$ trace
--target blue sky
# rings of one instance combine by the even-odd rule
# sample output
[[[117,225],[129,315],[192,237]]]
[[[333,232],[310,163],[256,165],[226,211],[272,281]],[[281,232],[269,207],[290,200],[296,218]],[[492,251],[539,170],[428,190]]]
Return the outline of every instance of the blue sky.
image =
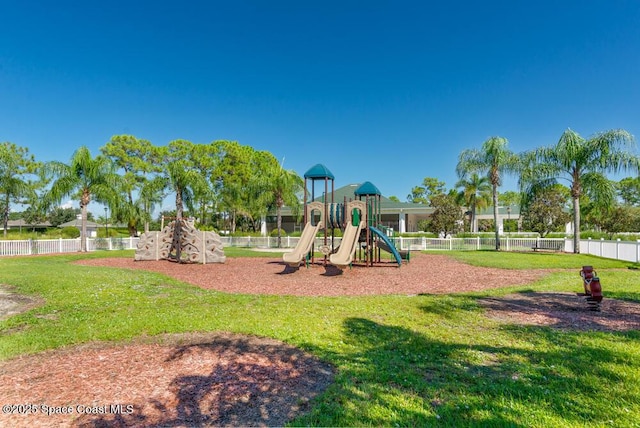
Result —
[[[69,160],[74,150],[85,144],[94,154],[115,134],[131,134],[160,146],[179,138],[202,144],[223,138],[269,151],[301,175],[315,163],[323,163],[336,175],[336,186],[371,180],[384,194],[403,198],[426,177],[435,177],[454,187],[457,157],[464,148],[478,148],[489,136],[504,136],[514,152],[555,144],[563,131],[569,127],[586,137],[596,132],[620,127],[640,136],[640,2],[636,1],[401,1],[152,1],[0,1],[0,139],[27,147],[40,160]],[[502,190],[515,190],[515,180],[507,179]]]

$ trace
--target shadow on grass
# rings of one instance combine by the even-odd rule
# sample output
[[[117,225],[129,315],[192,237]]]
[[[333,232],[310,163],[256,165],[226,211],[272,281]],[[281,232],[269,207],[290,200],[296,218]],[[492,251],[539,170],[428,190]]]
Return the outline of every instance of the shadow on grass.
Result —
[[[614,385],[621,381],[619,374],[597,362],[616,360],[617,356],[598,346],[586,346],[578,335],[564,334],[542,329],[527,328],[523,343],[522,328],[506,328],[500,333],[508,338],[510,334],[519,346],[502,346],[483,343],[482,338],[474,343],[438,340],[403,327],[386,325],[363,318],[348,318],[344,324],[344,343],[350,351],[335,353],[329,357],[339,365],[337,380],[308,415],[296,420],[294,424],[322,426],[512,426],[529,426],[561,421],[566,424],[605,423],[612,417],[605,404],[591,403],[602,393],[592,379],[600,379],[603,385]],[[635,401],[635,395],[608,398]],[[317,349],[318,354],[328,353],[327,349]],[[541,344],[531,349],[531,344]]]

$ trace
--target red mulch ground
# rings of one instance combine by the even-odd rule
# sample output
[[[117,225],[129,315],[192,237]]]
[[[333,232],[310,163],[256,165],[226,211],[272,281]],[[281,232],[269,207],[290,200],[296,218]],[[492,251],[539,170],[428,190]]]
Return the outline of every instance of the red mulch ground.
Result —
[[[105,258],[84,260],[79,263],[86,265],[148,270],[162,273],[203,288],[233,293],[310,296],[349,296],[395,294],[437,294],[475,291],[529,283],[545,275],[549,271],[539,270],[530,272],[470,266],[443,255],[414,254],[410,263],[399,268],[397,264],[389,262],[383,265],[368,268],[356,266],[342,271],[333,266],[314,265],[309,268],[302,267],[297,270],[290,268],[283,263],[281,258],[228,258],[224,264],[180,264],[163,260],[159,261],[136,261],[124,258]]]

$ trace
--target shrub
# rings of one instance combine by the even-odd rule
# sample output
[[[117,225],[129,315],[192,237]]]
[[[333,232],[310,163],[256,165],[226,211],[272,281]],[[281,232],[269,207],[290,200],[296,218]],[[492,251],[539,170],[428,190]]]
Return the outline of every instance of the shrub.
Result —
[[[272,237],[277,237],[278,235],[278,229],[276,228],[272,230],[269,235]],[[287,233],[283,230],[285,229],[280,229],[280,236],[282,237],[287,236]]]
[[[196,228],[200,231],[216,231],[215,227],[213,225],[203,224],[195,224]]]
[[[61,234],[62,238],[71,239],[80,237],[80,231],[78,228],[74,227],[65,227],[61,229]]]
[[[260,231],[256,231],[258,232],[248,231],[243,231],[237,230],[236,232],[228,234],[231,236],[236,237],[247,237],[249,236],[254,237],[258,237],[262,236]]]

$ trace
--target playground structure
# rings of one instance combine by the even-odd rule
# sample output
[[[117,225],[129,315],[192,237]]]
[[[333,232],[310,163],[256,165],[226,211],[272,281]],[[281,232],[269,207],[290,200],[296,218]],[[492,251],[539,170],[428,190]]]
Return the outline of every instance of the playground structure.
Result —
[[[224,263],[226,259],[220,237],[217,233],[209,231],[200,231],[196,229],[192,222],[186,219],[173,220],[159,232],[146,232],[140,237],[134,257],[135,261],[164,260],[170,260],[181,262],[199,263],[203,264],[212,263]]]
[[[583,278],[584,295],[590,310],[600,311],[600,305],[603,299],[602,288],[600,282],[600,280],[592,266],[584,266],[580,272],[580,276]]]
[[[408,251],[398,251],[393,242],[383,231],[381,225],[381,192],[370,182],[363,183],[353,194],[357,199],[340,202],[334,201],[334,175],[323,165],[317,164],[305,173],[304,198],[304,227],[301,238],[292,252],[283,254],[283,262],[292,267],[299,267],[301,263],[314,263],[314,247],[317,235],[321,229],[324,233],[323,243],[318,250],[324,255],[323,265],[329,263],[342,269],[356,261],[368,266],[382,263],[381,250],[392,254],[398,266],[402,266],[403,260],[409,261],[410,255]],[[315,187],[318,180],[324,181],[324,191],[321,201],[315,200]],[[335,245],[335,230],[343,231],[340,246]],[[311,180],[311,195],[308,195],[307,184]],[[329,181],[331,181],[331,191],[329,194]],[[311,202],[307,202],[310,196]]]

